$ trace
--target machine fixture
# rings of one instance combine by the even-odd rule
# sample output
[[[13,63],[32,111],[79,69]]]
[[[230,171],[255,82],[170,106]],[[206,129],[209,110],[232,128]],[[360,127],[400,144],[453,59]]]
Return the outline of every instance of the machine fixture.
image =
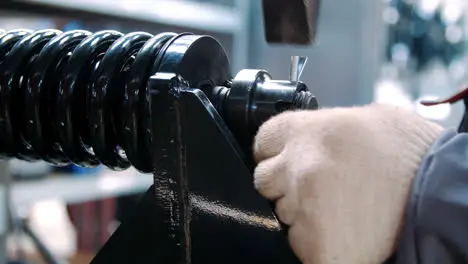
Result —
[[[87,168],[102,164],[114,170],[123,170],[133,165],[137,170],[154,174],[154,184],[143,197],[133,218],[122,224],[91,263],[298,263],[288,245],[286,234],[274,214],[270,203],[262,198],[253,188],[252,180],[253,161],[250,148],[254,135],[261,124],[270,117],[285,110],[318,108],[317,100],[299,79],[306,59],[298,58],[292,62],[291,80],[274,80],[266,71],[247,69],[232,77],[228,59],[221,45],[212,37],[189,34],[162,33],[154,36],[144,32],[124,34],[114,31],[87,32],[82,30],[63,32],[56,30],[13,30],[0,33],[0,154],[4,159],[17,158],[29,161],[44,160],[57,166],[63,166],[73,163]]]

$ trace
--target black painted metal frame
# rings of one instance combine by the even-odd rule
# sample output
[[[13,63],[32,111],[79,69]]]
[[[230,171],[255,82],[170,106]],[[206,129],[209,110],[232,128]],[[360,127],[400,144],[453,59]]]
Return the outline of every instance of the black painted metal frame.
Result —
[[[120,227],[91,263],[295,263],[299,262],[288,246],[286,235],[275,217],[269,203],[258,194],[253,188],[251,171],[248,160],[225,123],[208,98],[201,90],[188,87],[180,77],[172,73],[158,73],[149,80],[149,88],[151,96],[152,128],[156,132],[153,137],[153,147],[154,185],[146,193],[141,201],[134,217]]]

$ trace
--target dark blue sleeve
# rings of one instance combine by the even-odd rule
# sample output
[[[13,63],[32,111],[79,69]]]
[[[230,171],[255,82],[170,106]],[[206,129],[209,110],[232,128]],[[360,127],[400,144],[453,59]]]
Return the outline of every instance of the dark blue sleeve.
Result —
[[[468,134],[458,134],[454,131],[447,131],[433,144],[422,163],[414,181],[406,212],[405,223],[396,254],[396,264],[441,264],[468,263]]]

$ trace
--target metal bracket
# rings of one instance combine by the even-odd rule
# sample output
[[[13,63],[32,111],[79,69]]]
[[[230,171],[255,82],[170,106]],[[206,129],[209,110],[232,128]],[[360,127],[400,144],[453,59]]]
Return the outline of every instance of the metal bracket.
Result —
[[[253,178],[243,154],[223,120],[204,93],[198,89],[189,88],[183,80],[174,74],[158,73],[149,80],[149,87],[151,102],[153,138],[152,142],[154,173],[154,184],[143,197],[133,218],[122,224],[95,258],[92,263],[246,263],[300,263],[289,247],[284,231],[274,215],[270,204],[257,193],[252,184]]]

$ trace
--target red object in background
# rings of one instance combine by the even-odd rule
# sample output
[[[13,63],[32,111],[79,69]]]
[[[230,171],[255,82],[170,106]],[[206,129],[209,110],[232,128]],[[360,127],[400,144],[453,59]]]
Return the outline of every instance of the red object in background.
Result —
[[[461,133],[468,133],[468,88],[464,88],[457,93],[445,99],[436,101],[422,101],[421,104],[427,106],[432,106],[440,104],[444,104],[448,103],[453,104],[461,100],[463,100],[465,107],[465,112],[458,128],[458,132]]]
[[[468,88],[465,88],[457,93],[445,99],[436,101],[421,101],[421,104],[427,106],[431,106],[435,105],[448,103],[452,104],[467,97],[468,95]]]
[[[110,237],[110,225],[114,222],[116,209],[115,210],[116,203],[114,198],[113,198],[96,201],[83,203],[82,204],[68,205],[68,210],[72,223],[74,224],[77,231],[78,239],[78,250],[82,252],[97,252]]]

